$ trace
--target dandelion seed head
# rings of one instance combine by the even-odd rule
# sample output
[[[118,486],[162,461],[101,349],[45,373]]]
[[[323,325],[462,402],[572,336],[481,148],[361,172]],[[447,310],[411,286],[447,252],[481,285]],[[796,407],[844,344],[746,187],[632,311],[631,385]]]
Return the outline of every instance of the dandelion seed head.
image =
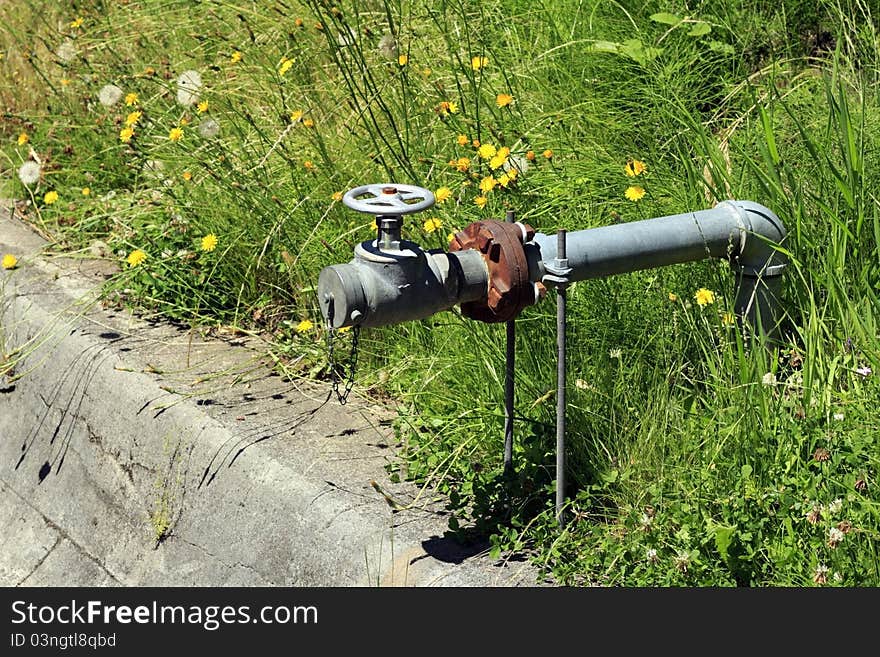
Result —
[[[101,104],[106,107],[112,107],[121,100],[124,94],[123,90],[119,87],[113,84],[108,84],[101,88],[98,94],[98,99]]]
[[[69,38],[65,38],[58,46],[55,52],[56,55],[59,60],[64,63],[68,63],[74,59],[77,53],[73,40]]]
[[[381,55],[388,60],[395,60],[398,56],[398,47],[397,40],[389,31],[379,40],[378,48]]]
[[[202,79],[200,73],[195,70],[186,70],[177,78],[177,103],[186,107],[199,103],[199,93],[202,87]]]
[[[200,122],[197,129],[200,136],[207,139],[214,138],[219,134],[220,128],[219,124],[214,118],[207,118]]]
[[[41,166],[35,160],[26,160],[20,167],[18,171],[18,176],[22,183],[27,186],[33,185],[39,181],[41,176]]]

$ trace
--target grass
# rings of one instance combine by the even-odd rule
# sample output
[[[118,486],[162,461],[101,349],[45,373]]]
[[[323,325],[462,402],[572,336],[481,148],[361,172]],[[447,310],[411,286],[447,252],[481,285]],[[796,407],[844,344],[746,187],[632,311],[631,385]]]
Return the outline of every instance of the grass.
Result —
[[[733,277],[725,263],[703,262],[579,283],[570,290],[569,513],[572,520],[561,534],[553,523],[555,347],[552,301],[526,309],[518,321],[516,474],[502,473],[503,328],[473,323],[452,312],[410,324],[362,332],[357,393],[373,400],[395,400],[406,475],[449,494],[452,531],[489,533],[497,552],[525,551],[563,583],[623,585],[875,586],[880,583],[877,402],[880,229],[877,90],[880,71],[876,12],[862,0],[783,2],[773,7],[752,0],[642,3],[583,0],[488,2],[266,2],[155,0],[110,4],[87,0],[74,9],[36,0],[2,6],[0,98],[8,109],[1,128],[3,184],[59,251],[84,252],[99,241],[121,268],[107,289],[107,300],[203,326],[226,326],[263,335],[274,359],[288,375],[326,377],[326,352],[314,287],[321,267],[350,259],[354,244],[372,236],[371,221],[340,206],[338,193],[362,183],[391,180],[453,190],[452,198],[406,223],[405,234],[427,247],[446,247],[448,232],[511,209],[540,231],[573,230],[709,207],[725,197],[754,200],[776,211],[788,228],[784,342],[769,349],[744,340],[723,321],[734,297]],[[481,195],[480,181],[502,173],[477,156],[473,141],[508,147],[521,173],[515,180]],[[187,69],[200,72],[199,106],[177,103],[177,79]],[[15,174],[32,149],[43,165],[40,182],[25,187]],[[101,105],[98,92],[112,82],[138,102]],[[637,179],[624,175],[624,165],[635,158],[648,166]],[[715,293],[714,304],[698,306],[693,293],[704,286]],[[132,111],[141,111],[128,142],[119,138]],[[624,196],[636,184],[647,193],[635,203]],[[137,267],[125,263],[134,249],[147,255]],[[201,249],[206,235],[217,237],[216,249]],[[422,227],[435,216],[442,228]]]

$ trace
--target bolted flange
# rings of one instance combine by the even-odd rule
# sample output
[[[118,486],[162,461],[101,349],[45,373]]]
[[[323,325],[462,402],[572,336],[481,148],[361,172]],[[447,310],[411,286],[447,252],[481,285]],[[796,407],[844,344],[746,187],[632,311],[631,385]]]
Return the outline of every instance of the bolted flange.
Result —
[[[536,300],[536,288],[529,278],[528,264],[523,244],[534,238],[534,229],[528,225],[489,220],[472,223],[454,236],[450,246],[452,252],[468,249],[478,250],[483,256],[488,270],[488,287],[486,297],[480,300],[461,303],[462,314],[469,318],[488,323],[503,322],[514,318],[527,306],[534,304]]]

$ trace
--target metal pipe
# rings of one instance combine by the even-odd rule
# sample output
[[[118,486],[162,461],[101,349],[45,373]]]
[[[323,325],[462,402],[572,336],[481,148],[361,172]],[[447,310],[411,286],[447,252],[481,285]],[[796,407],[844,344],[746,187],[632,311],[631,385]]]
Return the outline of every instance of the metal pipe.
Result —
[[[565,454],[566,404],[566,326],[567,282],[559,282],[556,287],[557,293],[557,395],[556,428],[556,520],[560,528],[564,526],[563,510],[565,483]],[[554,264],[558,270],[565,270],[569,265],[567,259],[566,230],[560,229],[557,234],[557,246]]]
[[[577,231],[569,234],[567,251],[571,282],[608,276],[713,257],[729,259],[737,274],[737,294],[734,311],[748,319],[753,326],[762,325],[765,333],[772,334],[781,321],[779,297],[781,275],[787,262],[785,255],[773,247],[786,236],[785,228],[773,212],[761,205],[747,201],[725,201],[711,209]],[[554,283],[551,263],[557,258],[558,247],[553,236],[537,233],[527,249],[530,280]]]
[[[515,391],[514,387],[515,379],[515,318],[506,321],[506,349],[505,372],[505,417],[504,440],[504,474],[511,474],[513,470],[513,431],[515,396]],[[509,209],[506,214],[506,222],[515,223],[515,213]]]

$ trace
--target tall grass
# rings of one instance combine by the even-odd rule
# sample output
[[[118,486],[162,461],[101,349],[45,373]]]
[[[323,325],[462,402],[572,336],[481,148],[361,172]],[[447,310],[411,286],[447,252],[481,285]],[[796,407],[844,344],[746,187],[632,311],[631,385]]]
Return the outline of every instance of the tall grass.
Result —
[[[266,337],[266,347],[290,375],[323,376],[327,371],[314,284],[321,266],[350,259],[354,244],[373,235],[371,221],[340,207],[338,193],[365,181],[394,180],[453,190],[452,198],[406,225],[406,234],[427,247],[446,247],[448,232],[511,209],[539,230],[578,229],[708,207],[725,198],[752,199],[773,209],[787,225],[783,344],[757,345],[729,324],[735,281],[726,263],[695,263],[577,284],[570,292],[569,523],[560,535],[552,519],[555,353],[552,302],[528,308],[518,321],[516,474],[502,474],[503,329],[465,321],[456,311],[402,326],[363,331],[358,393],[397,403],[402,473],[449,494],[452,530],[489,533],[498,551],[528,549],[564,583],[732,585],[878,584],[878,528],[878,281],[878,50],[876,13],[862,0],[768,5],[756,2],[640,3],[591,0],[472,2],[466,0],[250,3],[162,1],[78,5],[84,21],[35,0],[6,8],[0,67],[22,90],[4,124],[3,169],[31,219],[68,251],[105,243],[121,270],[107,292],[119,302],[205,326],[228,325]],[[520,176],[483,194],[479,182],[502,171],[476,155],[475,141],[509,148]],[[190,68],[202,73],[204,108],[176,103],[177,77]],[[32,147],[44,164],[40,184],[24,187],[13,176]],[[108,82],[139,95],[137,105],[102,107],[95,98]],[[118,138],[129,112],[143,111],[127,144]],[[701,286],[715,291],[715,303],[700,307],[693,294]],[[623,174],[631,158],[648,164],[638,179]],[[630,184],[647,191],[637,203],[623,197]],[[137,248],[148,258],[133,268],[123,260]],[[208,119],[220,128],[214,137],[199,135]],[[214,251],[200,248],[208,233],[219,239]],[[72,44],[75,57],[58,56],[64,42]],[[421,224],[428,216],[440,219],[440,230]],[[184,130],[180,142],[168,139],[172,127]],[[59,191],[59,202],[45,204],[49,189]]]

